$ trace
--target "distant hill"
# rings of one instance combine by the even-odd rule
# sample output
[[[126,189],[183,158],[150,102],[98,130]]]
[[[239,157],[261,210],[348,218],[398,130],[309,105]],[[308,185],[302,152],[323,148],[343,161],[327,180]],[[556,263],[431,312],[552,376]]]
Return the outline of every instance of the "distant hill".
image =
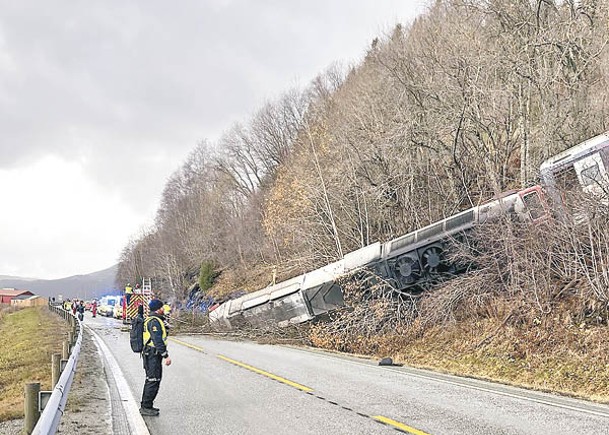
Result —
[[[121,292],[115,286],[115,280],[117,269],[117,264],[110,268],[85,275],[76,275],[64,278],[52,280],[40,280],[36,279],[5,276],[0,275],[0,288],[6,287],[24,290],[29,290],[38,295],[49,297],[55,297],[61,294],[64,299],[69,298],[76,298],[88,299],[97,298],[105,294],[117,293]]]
[[[0,275],[0,281],[7,280],[14,280],[27,281],[31,281],[38,280],[35,278],[29,278],[19,277],[7,275]]]

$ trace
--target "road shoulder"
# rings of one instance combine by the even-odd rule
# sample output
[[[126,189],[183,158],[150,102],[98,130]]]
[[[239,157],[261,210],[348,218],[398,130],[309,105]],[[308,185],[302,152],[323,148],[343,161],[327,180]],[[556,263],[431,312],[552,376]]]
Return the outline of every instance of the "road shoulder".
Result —
[[[111,407],[112,425],[112,433],[118,435],[126,434],[143,435],[149,435],[148,429],[144,421],[139,412],[139,405],[136,401],[131,392],[118,363],[107,346],[97,333],[91,329],[87,328],[94,338],[96,344],[100,351],[100,360],[102,360],[105,368],[105,376],[109,389]]]
[[[110,395],[101,353],[94,342],[91,334],[85,329],[81,350],[75,375],[70,391],[66,407],[58,428],[58,433],[80,435],[95,435],[112,434],[110,400]]]

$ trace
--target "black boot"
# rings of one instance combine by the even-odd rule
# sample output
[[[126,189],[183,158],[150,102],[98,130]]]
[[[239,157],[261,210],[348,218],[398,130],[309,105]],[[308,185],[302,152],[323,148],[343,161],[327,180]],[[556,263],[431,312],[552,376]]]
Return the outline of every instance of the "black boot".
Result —
[[[159,413],[158,409],[150,408],[146,408],[142,407],[141,409],[140,407],[140,414],[143,416],[158,416],[159,414]]]

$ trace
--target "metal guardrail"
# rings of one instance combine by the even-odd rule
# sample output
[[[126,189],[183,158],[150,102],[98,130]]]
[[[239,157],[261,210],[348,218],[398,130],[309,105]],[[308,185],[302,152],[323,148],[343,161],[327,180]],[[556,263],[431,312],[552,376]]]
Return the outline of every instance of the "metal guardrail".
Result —
[[[58,427],[66,405],[69,392],[75,374],[83,337],[83,324],[76,317],[69,313],[60,306],[54,305],[48,307],[66,318],[73,317],[79,328],[78,337],[74,346],[71,351],[69,358],[53,391],[32,433],[35,435],[50,435],[55,434]]]

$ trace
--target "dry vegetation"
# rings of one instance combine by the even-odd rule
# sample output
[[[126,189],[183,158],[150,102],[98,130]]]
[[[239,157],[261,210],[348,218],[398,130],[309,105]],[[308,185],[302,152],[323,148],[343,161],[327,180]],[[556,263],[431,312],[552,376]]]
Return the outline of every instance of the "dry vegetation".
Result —
[[[0,347],[2,351],[0,355],[0,389],[3,393],[0,397],[0,421],[8,420],[23,417],[23,405],[24,387],[27,382],[41,382],[41,390],[51,390],[51,354],[56,353],[61,353],[63,340],[67,331],[66,324],[57,316],[50,313],[46,307],[23,308],[17,311],[5,309],[0,313]]]
[[[609,229],[607,225],[609,213],[598,206],[587,222],[567,222],[549,221],[539,226],[525,227],[506,223],[485,227],[471,237],[468,246],[454,252],[473,266],[471,272],[413,299],[378,299],[358,304],[352,310],[339,313],[332,322],[318,324],[312,328],[311,341],[316,346],[354,353],[393,357],[408,364],[433,368],[463,375],[494,379],[500,381],[609,401],[609,356],[608,352],[609,326]]]
[[[167,183],[154,226],[132,240],[123,250],[117,278],[124,283],[146,275],[169,300],[187,299],[202,264],[214,264],[219,275],[209,294],[218,300],[237,290],[251,291],[269,283],[275,267],[278,281],[340,258],[344,254],[375,241],[385,241],[475,205],[501,191],[535,184],[540,161],[609,128],[608,0],[527,1],[447,0],[430,3],[429,10],[409,25],[397,25],[389,34],[373,41],[362,63],[348,68],[330,68],[304,89],[292,90],[261,108],[252,118],[233,127],[216,145],[202,141]],[[319,346],[363,353],[400,355],[406,361],[465,373],[603,396],[606,362],[603,356],[609,294],[607,212],[601,208],[590,212],[590,223],[550,223],[539,233],[509,226],[484,229],[473,246],[458,251],[459,260],[472,265],[472,272],[414,300],[389,298],[381,288],[372,299],[358,298],[355,287],[351,309],[301,335]]]
[[[251,119],[236,125],[216,144],[201,142],[166,184],[155,225],[133,239],[123,250],[117,280],[127,282],[143,276],[152,277],[156,288],[167,298],[183,299],[196,279],[202,263],[213,263],[220,274],[219,285],[210,291],[214,296],[241,289],[251,290],[268,283],[274,266],[279,280],[340,258],[343,254],[378,240],[385,241],[476,204],[504,190],[533,184],[541,160],[607,129],[607,42],[608,2],[491,2],[484,0],[449,0],[435,3],[411,25],[397,25],[386,37],[374,40],[361,64],[347,68],[331,68],[304,89],[292,90],[261,108]]]

